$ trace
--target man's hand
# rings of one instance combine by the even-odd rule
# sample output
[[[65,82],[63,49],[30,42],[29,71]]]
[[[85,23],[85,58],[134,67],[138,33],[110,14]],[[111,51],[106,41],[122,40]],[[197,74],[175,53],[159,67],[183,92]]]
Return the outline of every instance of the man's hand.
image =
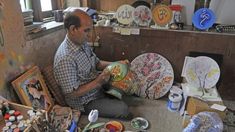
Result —
[[[128,61],[127,59],[118,61],[119,63],[126,64],[129,68],[131,65],[129,61],[129,60]]]
[[[97,84],[98,82],[101,86],[102,85],[108,82],[110,78],[110,72],[106,69],[104,69],[102,73],[98,76],[96,80],[97,80]]]

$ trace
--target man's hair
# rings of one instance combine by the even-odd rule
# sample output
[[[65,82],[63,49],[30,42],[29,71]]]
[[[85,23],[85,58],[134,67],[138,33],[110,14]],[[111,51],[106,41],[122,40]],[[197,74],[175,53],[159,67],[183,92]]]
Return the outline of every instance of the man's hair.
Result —
[[[69,13],[66,13],[64,21],[64,27],[65,29],[69,29],[70,27],[70,26],[74,25],[76,27],[80,27],[81,25],[80,18],[73,13],[71,12],[67,12]]]

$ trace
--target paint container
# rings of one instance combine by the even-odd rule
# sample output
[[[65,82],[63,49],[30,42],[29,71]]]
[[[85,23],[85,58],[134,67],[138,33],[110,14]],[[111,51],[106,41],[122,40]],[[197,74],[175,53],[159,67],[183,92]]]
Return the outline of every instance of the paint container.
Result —
[[[12,122],[7,122],[6,125],[8,127],[10,127],[12,124]]]
[[[9,131],[9,127],[7,126],[6,126],[2,128],[2,132],[8,132]]]
[[[18,128],[16,128],[12,131],[15,132],[20,132],[20,129]]]
[[[9,120],[10,116],[7,112],[4,116],[5,121]]]
[[[18,111],[15,111],[14,114],[14,116],[18,116],[22,114]]]
[[[16,110],[10,110],[9,113],[11,115],[13,115],[15,111]]]
[[[10,128],[13,130],[17,127],[14,123],[13,126],[12,124]]]
[[[32,110],[28,110],[27,113],[29,116],[32,112],[33,113],[35,112]]]
[[[169,97],[168,106],[168,110],[173,111],[171,112],[175,112],[179,110],[182,98],[181,94],[173,93],[174,94],[169,94],[168,99]]]
[[[17,115],[17,120],[18,122],[22,120],[23,119],[23,115],[19,115],[18,117]]]
[[[15,116],[10,116],[9,119],[10,122],[14,122],[15,120]]]
[[[19,127],[20,131],[24,131],[25,127],[23,122],[21,122],[18,124],[18,129]]]

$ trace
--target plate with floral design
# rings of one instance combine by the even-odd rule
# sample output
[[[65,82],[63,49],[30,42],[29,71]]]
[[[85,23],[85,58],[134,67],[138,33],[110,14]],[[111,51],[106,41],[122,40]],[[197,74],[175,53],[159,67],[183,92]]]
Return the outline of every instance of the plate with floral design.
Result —
[[[131,63],[131,68],[135,73],[140,81],[139,84],[140,87],[136,93],[138,96],[149,99],[157,99],[163,96],[169,91],[172,86],[174,78],[174,74],[173,69],[171,65],[167,59],[160,55],[156,53],[146,53],[136,57]]]
[[[150,9],[146,6],[142,6],[144,5],[136,7],[133,13],[133,18],[135,23],[140,26],[149,26],[150,23],[152,19],[152,14]]]

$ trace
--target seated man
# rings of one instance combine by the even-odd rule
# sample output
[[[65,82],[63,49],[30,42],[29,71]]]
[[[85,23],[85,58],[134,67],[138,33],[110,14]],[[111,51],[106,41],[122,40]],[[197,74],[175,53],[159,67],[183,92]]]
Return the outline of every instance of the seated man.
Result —
[[[103,69],[108,65],[112,62],[110,62],[99,60],[95,54],[92,50],[87,44],[87,42],[91,34],[92,27],[92,20],[88,14],[78,9],[69,12],[65,15],[64,26],[67,31],[67,34],[64,40],[59,47],[56,53],[54,60],[54,72],[55,78],[57,82],[61,88],[63,93],[65,96],[66,103],[71,107],[75,109],[79,109],[87,114],[93,109],[97,109],[99,111],[99,115],[103,117],[119,118],[126,119],[131,118],[129,113],[127,104],[120,100],[108,98],[104,93],[103,85],[108,83],[110,77],[110,73],[106,70]],[[102,74],[99,74],[98,70],[103,70]]]

